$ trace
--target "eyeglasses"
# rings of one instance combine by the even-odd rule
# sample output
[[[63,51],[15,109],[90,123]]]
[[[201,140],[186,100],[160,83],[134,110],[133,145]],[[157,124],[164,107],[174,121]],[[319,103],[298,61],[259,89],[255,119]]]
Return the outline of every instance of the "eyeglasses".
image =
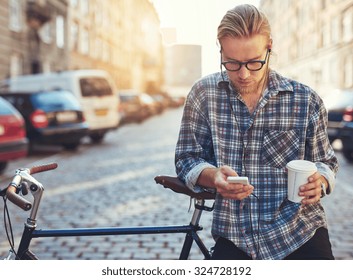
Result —
[[[221,62],[221,66],[222,64],[226,69],[226,70],[234,72],[235,71],[239,71],[243,65],[250,71],[257,71],[261,70],[266,63],[268,55],[270,51],[269,49],[268,49],[264,60],[252,60],[245,62],[233,61],[229,61]]]

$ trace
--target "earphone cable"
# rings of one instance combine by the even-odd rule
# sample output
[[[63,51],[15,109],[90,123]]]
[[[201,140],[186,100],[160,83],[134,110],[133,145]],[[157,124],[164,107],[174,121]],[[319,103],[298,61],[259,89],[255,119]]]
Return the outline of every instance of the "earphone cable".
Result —
[[[250,222],[250,226],[252,238],[255,247],[256,257],[258,258],[260,251],[260,216],[261,218],[260,200],[258,196],[253,193],[251,195],[257,199],[258,205],[257,229],[257,239],[256,237],[257,242],[255,242],[255,239],[253,227],[253,223],[251,202],[249,199],[250,210],[249,208]],[[247,175],[247,171],[245,159],[245,153],[248,147],[250,141],[247,141],[246,145],[245,146],[244,139],[244,135],[245,134],[241,133],[241,138],[243,147],[242,160],[242,166],[244,167],[244,171],[245,175]],[[241,129],[238,123],[232,104],[231,105],[230,90],[228,86],[224,87],[225,91],[226,91],[230,108],[235,118],[235,121],[238,128],[241,132]],[[223,72],[222,69],[222,63],[221,65],[221,74],[223,82],[226,82],[224,78]],[[247,139],[251,138],[251,132],[250,135],[248,135]],[[252,125],[256,122],[254,120],[254,122]],[[250,130],[252,132],[251,127]]]

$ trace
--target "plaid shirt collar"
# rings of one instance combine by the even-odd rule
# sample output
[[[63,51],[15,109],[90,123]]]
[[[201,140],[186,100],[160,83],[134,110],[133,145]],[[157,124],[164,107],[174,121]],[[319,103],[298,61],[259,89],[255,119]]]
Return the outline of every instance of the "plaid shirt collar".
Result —
[[[293,92],[294,90],[293,85],[286,80],[279,78],[279,74],[276,71],[269,69],[269,76],[267,90],[273,94],[270,95],[275,95],[279,93],[280,92]],[[219,88],[226,88],[226,87],[230,90],[236,91],[230,81],[227,71],[223,71],[222,73],[220,72],[217,77],[217,84]]]

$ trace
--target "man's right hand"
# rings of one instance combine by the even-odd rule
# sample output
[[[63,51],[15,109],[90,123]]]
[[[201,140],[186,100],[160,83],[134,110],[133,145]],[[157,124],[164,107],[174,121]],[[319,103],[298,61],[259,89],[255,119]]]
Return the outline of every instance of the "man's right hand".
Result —
[[[231,183],[227,182],[227,176],[239,176],[230,166],[225,165],[219,168],[207,168],[202,171],[197,182],[200,185],[207,187],[215,188],[222,197],[230,199],[241,200],[249,196],[253,192],[254,188],[252,185],[246,185],[235,183]]]

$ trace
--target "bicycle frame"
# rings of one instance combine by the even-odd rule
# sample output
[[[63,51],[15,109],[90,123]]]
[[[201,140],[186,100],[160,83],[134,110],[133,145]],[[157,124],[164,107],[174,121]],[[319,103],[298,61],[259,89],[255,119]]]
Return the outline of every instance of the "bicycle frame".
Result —
[[[56,237],[93,236],[120,235],[155,234],[178,233],[186,233],[182,249],[179,257],[180,261],[188,259],[193,242],[195,242],[201,251],[205,259],[210,259],[211,255],[198,234],[202,228],[199,224],[200,219],[203,211],[212,211],[214,207],[209,207],[205,206],[205,199],[212,199],[215,195],[210,193],[201,195],[193,192],[186,187],[176,178],[165,176],[157,176],[155,179],[157,183],[162,184],[165,188],[169,188],[176,192],[185,194],[195,199],[194,211],[189,225],[141,227],[107,227],[85,228],[51,229],[43,229],[37,230],[37,214],[44,189],[43,185],[30,175],[32,174],[57,168],[57,163],[47,164],[48,165],[37,166],[27,169],[20,169],[16,170],[15,175],[8,187],[0,192],[3,196],[6,192],[7,199],[26,211],[31,210],[23,231],[19,246],[16,255],[16,259],[39,259],[33,254],[29,248],[33,238]],[[31,192],[33,199],[33,204],[19,195],[19,191],[25,194]],[[11,250],[8,258],[11,259]]]
[[[202,253],[205,259],[210,259],[210,253],[199,236],[197,232],[203,229],[199,226],[199,221],[203,210],[210,211],[213,210],[204,205],[204,200],[195,200],[195,208],[190,225],[178,226],[141,227],[107,227],[85,228],[55,229],[43,229],[37,230],[35,225],[33,225],[33,219],[26,223],[18,249],[16,259],[32,259],[30,260],[39,259],[29,249],[32,238],[57,237],[91,236],[122,235],[154,234],[181,233],[186,233],[182,249],[178,260],[186,260],[188,259],[193,242],[195,242]]]

